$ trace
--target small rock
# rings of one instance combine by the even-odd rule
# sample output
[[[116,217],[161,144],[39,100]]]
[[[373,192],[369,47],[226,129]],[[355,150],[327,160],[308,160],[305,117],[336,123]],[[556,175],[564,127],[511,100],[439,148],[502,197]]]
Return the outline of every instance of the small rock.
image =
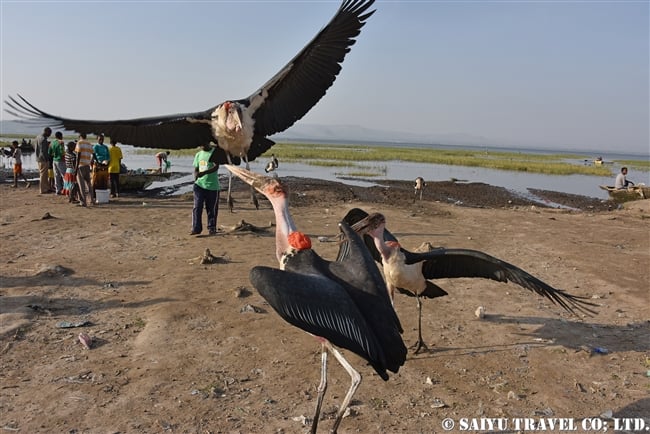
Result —
[[[432,404],[431,403],[431,408],[446,408],[447,406],[447,404],[445,402],[438,398],[434,398]]]
[[[507,398],[510,400],[519,400],[522,398],[513,391],[509,391],[507,395]]]
[[[610,409],[609,409],[600,414],[600,418],[605,419],[612,419],[613,415],[613,411]]]
[[[88,334],[84,333],[80,333],[78,337],[79,340],[82,345],[87,349],[91,349],[92,343],[92,339]]]
[[[258,307],[248,304],[246,305],[240,309],[240,313],[245,313],[249,312],[256,313],[262,313],[265,311],[264,310]]]
[[[234,292],[236,298],[244,298],[250,296],[252,293],[245,287],[241,286],[237,288],[236,288]]]
[[[486,310],[484,306],[479,306],[475,311],[475,316],[479,319],[483,319],[485,316],[485,312]]]

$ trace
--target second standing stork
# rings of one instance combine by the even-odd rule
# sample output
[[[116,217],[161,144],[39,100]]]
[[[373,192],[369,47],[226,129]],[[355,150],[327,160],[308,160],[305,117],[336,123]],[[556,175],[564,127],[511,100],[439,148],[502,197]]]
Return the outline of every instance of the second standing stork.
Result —
[[[572,313],[579,311],[588,314],[596,313],[590,308],[594,304],[560,289],[556,289],[518,267],[487,254],[476,250],[438,247],[425,252],[411,252],[401,247],[398,241],[385,227],[385,217],[380,213],[369,214],[355,207],[347,213],[344,219],[354,230],[363,235],[365,243],[375,260],[383,266],[384,277],[392,300],[395,290],[407,295],[416,297],[418,310],[418,340],[415,347],[415,353],[426,347],[422,338],[421,323],[422,310],[421,297],[433,298],[448,295],[445,291],[429,279],[472,277],[485,278],[501,282],[511,282],[548,299]],[[340,251],[339,256],[346,253]]]

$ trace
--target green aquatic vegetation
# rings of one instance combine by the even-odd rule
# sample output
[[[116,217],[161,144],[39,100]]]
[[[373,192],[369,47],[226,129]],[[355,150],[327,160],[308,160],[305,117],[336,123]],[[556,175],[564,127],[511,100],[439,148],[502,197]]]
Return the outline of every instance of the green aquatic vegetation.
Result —
[[[415,148],[356,145],[326,145],[295,143],[279,143],[273,147],[273,152],[283,160],[288,161],[300,161],[309,165],[313,161],[328,161],[317,165],[337,166],[334,162],[340,161],[342,166],[348,165],[352,162],[375,161],[405,161],[409,162],[489,168],[493,169],[557,175],[582,174],[586,175],[607,176],[611,175],[611,170],[607,167],[572,163],[564,160],[571,159],[584,161],[585,156],[575,155],[551,154],[538,154],[477,150],[442,150],[430,148]],[[263,156],[270,155],[268,151]]]
[[[650,169],[650,160],[615,160],[615,162],[621,166],[626,166],[631,169],[649,171]]]

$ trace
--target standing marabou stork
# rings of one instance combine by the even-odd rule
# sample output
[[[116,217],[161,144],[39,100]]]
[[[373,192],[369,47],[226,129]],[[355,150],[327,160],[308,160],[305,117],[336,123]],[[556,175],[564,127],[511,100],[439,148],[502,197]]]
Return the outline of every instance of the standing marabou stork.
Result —
[[[16,98],[10,97],[4,103],[10,108],[5,111],[19,118],[30,120],[41,126],[49,126],[89,134],[103,134],[122,143],[139,147],[173,149],[195,148],[210,143],[217,145],[218,163],[239,164],[243,158],[246,165],[271,147],[275,143],[266,137],[285,130],[305,115],[326,93],[335,80],[341,69],[341,64],[367,20],[375,11],[367,12],[375,0],[345,0],[329,23],[287,64],[272,78],[247,98],[226,101],[204,111],[135,119],[102,121],[71,119],[48,113],[37,108],[20,95]],[[229,173],[228,203],[232,212],[231,183],[232,179]],[[253,193],[254,202],[257,208],[257,203]]]
[[[317,337],[321,343],[321,381],[319,385],[316,410],[310,433],[316,432],[322,402],[327,386],[327,355],[329,350],[351,377],[351,385],[339,409],[331,432],[336,432],[344,413],[361,381],[361,376],[334,347],[334,345],[350,350],[368,361],[383,380],[388,380],[387,370],[396,373],[405,362],[407,350],[401,336],[402,329],[398,318],[392,306],[385,284],[377,267],[360,237],[344,221],[339,226],[348,247],[346,255],[335,262],[324,260],[311,249],[311,242],[308,236],[298,231],[289,212],[287,189],[278,179],[256,174],[238,167],[227,165],[228,169],[268,198],[273,207],[276,221],[276,254],[281,269],[259,266],[254,267],[250,273],[251,283],[282,318],[291,324]]]
[[[433,248],[426,252],[410,252],[402,248],[397,240],[385,227],[385,219],[382,214],[376,213],[370,215],[361,209],[356,208],[349,211],[343,219],[358,233],[363,235],[365,244],[377,262],[383,265],[384,276],[392,301],[395,290],[407,295],[416,297],[418,310],[418,340],[415,346],[415,354],[422,348],[427,348],[422,338],[421,327],[421,297],[432,298],[448,295],[446,291],[428,280],[431,279],[471,277],[486,278],[501,282],[512,282],[539,295],[547,298],[573,314],[577,311],[589,314],[596,313],[587,307],[595,304],[584,301],[584,297],[571,295],[563,290],[554,288],[523,270],[513,265],[482,252],[468,249],[449,249],[442,247]]]
[[[419,199],[422,200],[422,196],[425,185],[425,183],[424,178],[420,177],[415,178],[414,193],[415,193],[414,200],[414,202],[416,197],[417,198],[419,192]]]
[[[265,168],[265,172],[268,173],[276,170],[279,166],[279,162],[277,158],[276,158],[274,154],[272,154],[270,159]]]

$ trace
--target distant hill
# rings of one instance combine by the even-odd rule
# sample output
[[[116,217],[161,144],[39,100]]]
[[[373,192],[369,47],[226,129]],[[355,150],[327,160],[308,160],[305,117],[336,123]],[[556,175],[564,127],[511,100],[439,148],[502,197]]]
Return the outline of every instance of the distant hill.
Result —
[[[272,136],[274,140],[336,141],[337,142],[348,141],[353,143],[358,142],[372,142],[411,143],[453,145],[465,145],[478,146],[487,144],[487,138],[477,137],[464,134],[421,134],[397,131],[372,129],[354,125],[327,125],[299,123],[287,130]]]

